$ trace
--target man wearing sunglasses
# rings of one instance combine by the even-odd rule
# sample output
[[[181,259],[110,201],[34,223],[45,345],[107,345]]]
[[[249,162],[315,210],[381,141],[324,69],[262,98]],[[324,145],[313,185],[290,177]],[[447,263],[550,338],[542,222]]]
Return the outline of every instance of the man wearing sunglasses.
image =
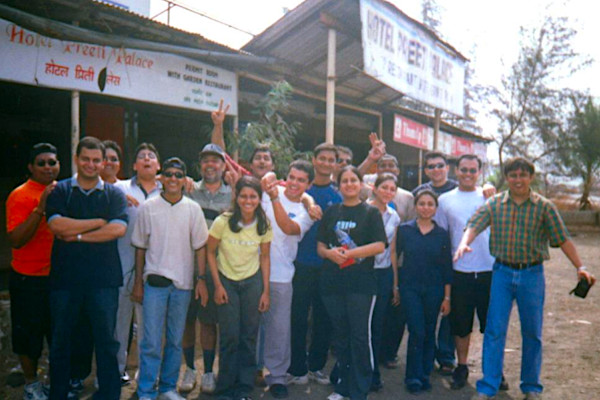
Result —
[[[452,179],[448,179],[449,167],[447,159],[443,153],[435,151],[424,154],[424,171],[429,180],[429,181],[419,186],[412,191],[413,195],[424,189],[428,189],[433,190],[436,194],[440,195],[454,189],[458,186],[458,182]]]
[[[451,332],[454,337],[458,361],[458,366],[453,370],[451,389],[460,389],[465,386],[469,373],[467,362],[470,339],[474,318],[474,313],[477,313],[481,334],[485,331],[494,257],[490,254],[489,245],[489,229],[485,229],[471,245],[473,251],[453,263],[454,272],[451,296],[451,312],[449,316]],[[440,196],[438,210],[435,218],[437,223],[450,233],[453,254],[457,249],[467,222],[477,209],[484,204],[486,199],[483,193],[483,189],[477,186],[483,162],[475,155],[469,153],[458,157],[456,174],[458,179],[458,187]],[[508,385],[502,376],[500,390],[508,390]]]
[[[55,186],[60,167],[57,157],[57,149],[49,143],[37,143],[30,151],[28,167],[31,176],[26,182],[12,191],[6,202],[7,234],[12,250],[12,255],[9,290],[11,301],[11,319],[13,351],[18,354],[25,378],[24,398],[35,400],[46,399],[41,382],[37,378],[37,363],[42,351],[44,338],[50,340],[49,275],[53,235],[47,224],[45,216],[46,199]]]
[[[162,175],[163,189],[161,195],[148,200],[140,208],[132,236],[132,245],[136,247],[135,262],[135,278],[132,299],[142,304],[143,310],[143,336],[140,347],[140,370],[137,392],[140,400],[153,399],[157,397],[162,400],[183,400],[176,389],[182,354],[181,346],[187,311],[194,286],[194,257],[199,265],[204,263],[205,251],[204,246],[208,237],[208,230],[204,216],[200,207],[196,202],[182,195],[186,176],[186,167],[183,161],[174,156],[164,162]],[[204,291],[201,296],[202,306],[206,305],[208,293]],[[160,373],[158,392],[154,385]],[[166,338],[163,352],[163,334]]]

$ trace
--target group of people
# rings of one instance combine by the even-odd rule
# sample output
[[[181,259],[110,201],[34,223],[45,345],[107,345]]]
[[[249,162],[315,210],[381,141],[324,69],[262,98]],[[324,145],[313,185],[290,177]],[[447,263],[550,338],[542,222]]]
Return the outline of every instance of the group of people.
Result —
[[[540,372],[544,291],[543,261],[548,259],[548,245],[560,246],[576,269],[578,278],[596,281],[583,265],[554,204],[530,189],[536,169],[529,161],[516,157],[503,165],[509,190],[495,195],[493,187],[478,187],[482,161],[470,153],[457,158],[456,181],[448,179],[449,164],[443,153],[427,153],[424,170],[430,181],[410,192],[398,187],[398,159],[386,152],[384,143],[372,134],[370,154],[359,167],[352,166],[352,152],[348,148],[323,143],[314,148],[312,162],[300,160],[290,163],[284,181],[274,176],[274,155],[265,147],[258,147],[252,156],[248,173],[224,152],[222,126],[227,108],[213,111],[213,140],[198,154],[202,181],[188,179],[186,163],[174,156],[161,163],[157,148],[144,142],[135,149],[132,179],[117,180],[122,152],[116,144],[85,136],[78,144],[74,158],[76,175],[56,183],[60,165],[55,147],[47,142],[34,145],[29,160],[30,179],[11,193],[7,202],[7,230],[13,253],[10,287],[14,353],[19,355],[26,381],[24,399],[76,399],[91,368],[91,354],[95,353],[98,390],[94,398],[117,400],[123,385],[130,383],[126,361],[135,326],[139,355],[137,393],[140,399],[178,400],[197,385],[195,360],[196,320],[200,322],[203,369],[201,389],[224,400],[247,400],[262,376],[273,398],[288,398],[288,384],[334,384],[329,400],[366,399],[369,392],[383,389],[379,364],[393,369],[405,325],[409,333],[404,383],[407,391],[414,394],[431,389],[430,376],[437,357],[440,373],[452,375],[452,390],[467,384],[469,340],[476,313],[483,336],[483,378],[477,382],[477,399],[489,399],[508,386],[502,372],[504,346],[513,299],[518,303],[523,341],[521,389],[528,400],[541,398]],[[36,373],[45,338],[50,347],[50,386],[38,380]],[[336,357],[331,374],[324,372],[330,349]],[[177,390],[182,357],[187,367]],[[219,356],[218,375],[212,371],[217,352]],[[375,174],[363,174],[375,166]]]

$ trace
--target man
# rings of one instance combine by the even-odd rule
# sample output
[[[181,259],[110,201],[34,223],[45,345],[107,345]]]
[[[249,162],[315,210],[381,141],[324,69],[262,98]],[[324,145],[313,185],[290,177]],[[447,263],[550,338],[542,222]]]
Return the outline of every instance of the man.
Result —
[[[152,143],[141,143],[135,150],[133,169],[135,173],[134,178],[117,182],[115,186],[125,194],[128,201],[127,212],[129,222],[125,236],[118,240],[118,247],[124,280],[119,292],[119,302],[117,316],[117,321],[115,337],[119,342],[119,350],[117,354],[118,364],[122,385],[129,385],[130,378],[126,370],[127,364],[127,354],[132,320],[134,313],[137,326],[137,337],[138,349],[143,336],[142,310],[141,305],[131,301],[131,293],[133,289],[135,266],[135,249],[130,242],[140,206],[145,201],[160,195],[162,185],[157,179],[157,174],[160,167],[160,161],[158,151]]]
[[[489,229],[486,229],[472,244],[473,251],[453,264],[454,273],[452,285],[450,322],[451,330],[455,340],[458,364],[453,373],[451,389],[460,389],[465,386],[469,372],[467,364],[469,346],[475,310],[477,314],[481,333],[485,331],[493,264],[494,259],[489,250]],[[481,170],[482,162],[476,155],[468,154],[458,157],[457,168],[458,187],[440,196],[436,220],[440,226],[449,231],[453,252],[457,249],[467,222],[479,207],[485,203],[483,192],[477,185]],[[500,390],[508,390],[508,385],[503,379]]]
[[[274,398],[284,398],[288,396],[286,375],[290,364],[291,351],[290,347],[291,335],[291,314],[294,268],[293,262],[296,256],[299,242],[313,223],[300,199],[314,178],[314,172],[311,164],[303,160],[296,160],[290,164],[285,187],[278,186],[276,180],[266,176],[260,181],[264,192],[262,206],[271,223],[273,231],[273,238],[271,242],[270,261],[271,268],[270,285],[271,306],[263,316],[262,321],[264,328],[264,366],[269,370],[269,374],[265,378],[271,394]]]
[[[95,137],[85,137],[78,143],[74,160],[78,173],[71,178],[59,182],[47,199],[46,213],[49,226],[55,236],[52,252],[52,269],[50,275],[50,304],[52,316],[52,343],[50,349],[50,371],[51,383],[50,398],[55,399],[65,399],[69,390],[71,339],[72,329],[82,309],[91,322],[95,352],[99,390],[96,396],[103,399],[119,400],[121,387],[116,356],[118,344],[114,337],[118,302],[118,292],[123,280],[116,240],[125,234],[127,226],[126,202],[125,195],[113,186],[103,182],[99,175],[105,155],[104,145]]]
[[[505,341],[513,302],[517,300],[523,341],[522,348],[521,382],[520,387],[527,400],[541,399],[543,387],[540,381],[542,358],[542,331],[545,288],[543,268],[543,261],[549,258],[548,245],[559,247],[577,270],[577,279],[585,279],[592,285],[596,281],[583,265],[557,209],[552,202],[532,190],[530,186],[534,179],[535,168],[532,162],[517,156],[505,162],[503,171],[509,189],[488,200],[470,219],[454,257],[455,261],[472,251],[471,244],[482,231],[491,226],[489,250],[495,258],[494,268],[483,348],[483,378],[477,382],[477,399],[493,399],[501,382]]]
[[[348,165],[352,165],[353,159],[353,154],[352,150],[348,147],[340,145],[336,145],[338,155],[337,162],[333,170],[331,178],[333,182],[336,182],[338,176],[341,169]]]
[[[424,154],[424,169],[425,175],[429,178],[428,182],[422,184],[414,189],[411,193],[414,195],[421,190],[426,189],[432,189],[436,194],[440,195],[454,189],[458,186],[458,181],[448,178],[449,166],[446,156],[442,153],[437,151],[432,151]]]
[[[196,319],[200,320],[200,338],[203,354],[204,372],[201,379],[201,388],[203,393],[213,393],[216,387],[216,383],[213,368],[216,350],[217,332],[217,310],[214,301],[214,285],[210,274],[207,274],[205,282],[209,295],[207,304],[203,307],[199,307],[199,303],[196,298],[191,300],[187,318],[183,341],[183,352],[186,364],[186,370],[180,387],[180,391],[187,392],[192,391],[196,383],[196,372],[194,362],[194,354]],[[224,151],[217,145],[211,143],[206,145],[200,153],[200,169],[202,180],[193,184],[189,197],[198,203],[202,209],[209,229],[216,217],[231,207],[232,192],[231,187],[223,183],[223,175],[226,168]]]
[[[173,157],[163,163],[163,190],[161,195],[145,202],[139,212],[132,237],[132,244],[136,247],[135,262],[135,278],[132,299],[143,304],[143,337],[140,347],[140,373],[137,393],[141,400],[157,398],[155,383],[159,377],[158,391],[160,400],[183,400],[176,390],[182,354],[181,344],[191,293],[194,288],[194,255],[199,265],[204,267],[205,251],[204,246],[208,237],[208,231],[202,210],[196,202],[183,196],[183,188],[186,176],[186,166],[179,158]],[[209,297],[205,286],[197,288],[204,306]],[[199,272],[199,277],[205,277],[205,270]],[[163,334],[166,338],[163,352]]]
[[[43,348],[44,337],[50,343],[49,275],[53,235],[47,224],[45,216],[46,200],[56,185],[55,181],[61,168],[57,158],[57,149],[49,143],[38,143],[30,149],[28,168],[31,177],[23,184],[11,192],[6,203],[7,231],[8,239],[12,249],[12,257],[9,288],[11,311],[12,341],[13,350],[19,357],[25,380],[24,400],[43,400],[47,398],[41,382],[37,379],[37,364]]]
[[[296,259],[294,263],[295,272],[292,284],[293,290],[291,312],[291,360],[289,370],[290,377],[287,383],[300,384],[307,384],[310,379],[321,384],[329,384],[329,379],[323,371],[327,358],[330,342],[331,324],[319,292],[319,285],[320,273],[323,260],[318,256],[316,248],[317,244],[316,237],[320,223],[316,221],[299,243]],[[315,176],[310,187],[307,192],[314,200],[323,212],[331,205],[342,202],[341,197],[331,180],[332,173],[335,168],[338,155],[336,146],[329,144],[323,143],[315,147],[312,160]],[[307,352],[307,339],[309,311],[312,310],[312,325],[310,347]]]

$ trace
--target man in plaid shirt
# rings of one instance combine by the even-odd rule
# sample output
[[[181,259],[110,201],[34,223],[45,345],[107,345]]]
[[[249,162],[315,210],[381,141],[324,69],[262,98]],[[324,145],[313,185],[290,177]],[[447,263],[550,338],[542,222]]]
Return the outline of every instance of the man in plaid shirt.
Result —
[[[526,159],[518,157],[506,161],[503,172],[510,189],[491,198],[471,217],[455,255],[455,261],[471,250],[469,246],[480,232],[491,226],[490,251],[495,258],[488,314],[483,347],[483,378],[477,382],[477,400],[493,399],[498,390],[502,375],[504,349],[512,304],[516,299],[520,318],[522,338],[521,388],[526,400],[541,399],[542,385],[540,381],[542,358],[542,330],[545,283],[542,263],[549,258],[548,244],[560,248],[577,270],[578,279],[585,278],[592,285],[596,279],[587,271],[581,260],[556,207],[547,199],[530,189],[535,173],[534,165]]]

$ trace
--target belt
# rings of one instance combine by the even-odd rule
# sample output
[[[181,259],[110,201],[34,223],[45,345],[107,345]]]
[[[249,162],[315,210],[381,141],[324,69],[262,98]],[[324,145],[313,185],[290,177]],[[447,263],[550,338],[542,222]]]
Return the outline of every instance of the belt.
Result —
[[[496,260],[497,264],[498,263],[509,267],[516,270],[522,270],[527,269],[534,266],[541,265],[543,262],[543,260],[531,262],[532,263],[513,263],[504,261],[498,258]]]

